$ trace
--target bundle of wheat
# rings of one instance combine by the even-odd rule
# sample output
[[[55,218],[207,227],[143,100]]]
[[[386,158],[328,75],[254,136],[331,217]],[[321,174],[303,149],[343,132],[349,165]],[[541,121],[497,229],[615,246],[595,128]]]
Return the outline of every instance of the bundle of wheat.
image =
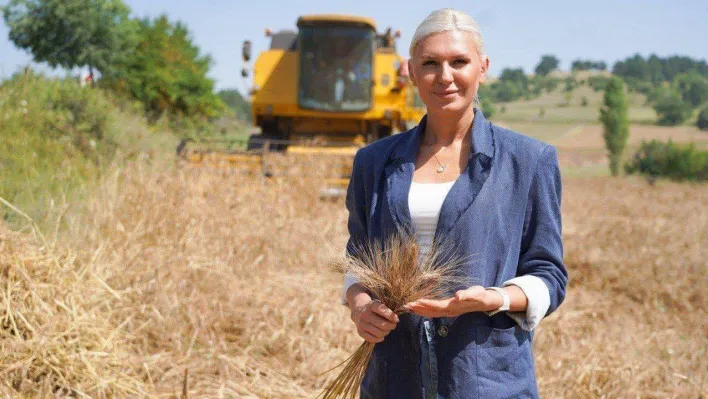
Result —
[[[406,312],[405,304],[423,298],[440,299],[448,295],[456,288],[466,284],[466,279],[460,272],[461,260],[441,255],[446,252],[440,247],[436,247],[424,256],[419,256],[419,249],[414,237],[394,236],[382,242],[378,241],[368,242],[357,247],[353,252],[354,256],[347,256],[338,263],[338,269],[352,276],[376,298],[398,315]],[[354,398],[360,385],[376,344],[365,341],[350,357],[343,362],[344,366],[339,375],[331,381],[321,395],[323,399],[344,398]]]

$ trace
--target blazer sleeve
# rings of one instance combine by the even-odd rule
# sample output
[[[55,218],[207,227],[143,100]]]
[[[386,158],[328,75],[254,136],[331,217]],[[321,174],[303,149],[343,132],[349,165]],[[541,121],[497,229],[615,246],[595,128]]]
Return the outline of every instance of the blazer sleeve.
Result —
[[[564,301],[568,276],[563,260],[561,207],[562,187],[560,171],[555,148],[549,145],[544,149],[536,166],[530,187],[521,242],[521,248],[517,275],[532,275],[540,278],[547,286],[550,296],[550,303],[546,315],[551,314]]]
[[[348,222],[348,226],[349,238],[346,247],[346,252],[348,256],[357,256],[357,248],[361,248],[365,241],[367,234],[367,221],[363,175],[363,170],[361,158],[361,150],[355,154],[352,170],[352,174],[350,178],[347,190],[345,203],[349,213]],[[346,292],[352,285],[358,282],[352,275],[345,274],[342,292],[340,301],[343,305],[347,305]]]
[[[364,170],[362,162],[362,152],[360,149],[356,154],[354,158],[351,177],[348,186],[346,196],[346,207],[349,213],[348,220],[348,227],[349,237],[346,249],[347,255],[356,256],[356,249],[361,247],[365,242],[367,235],[367,222],[364,180],[363,179]]]

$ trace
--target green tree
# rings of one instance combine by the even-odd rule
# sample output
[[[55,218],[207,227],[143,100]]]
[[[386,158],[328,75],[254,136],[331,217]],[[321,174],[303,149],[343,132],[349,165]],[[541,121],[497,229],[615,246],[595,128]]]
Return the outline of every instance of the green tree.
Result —
[[[684,101],[688,104],[693,107],[699,106],[708,100],[708,80],[695,71],[690,71],[690,72],[677,75],[674,81],[674,85]]]
[[[237,90],[233,89],[229,89],[227,90],[220,90],[217,94],[221,99],[225,105],[229,108],[234,111],[236,118],[246,121],[251,121],[251,106]]]
[[[504,68],[501,73],[499,80],[503,82],[510,82],[515,83],[518,87],[523,92],[527,90],[529,81],[522,68]]]
[[[695,60],[689,57],[683,56],[673,56],[666,58],[661,58],[653,54],[646,60],[638,54],[623,61],[619,61],[613,66],[612,73],[624,79],[630,87],[639,82],[648,82],[656,85],[664,81],[673,82],[677,75],[693,71],[699,74],[705,78],[708,77],[708,63],[704,60]]]
[[[571,65],[571,70],[575,72],[576,71],[594,70],[603,71],[607,69],[607,64],[603,61],[579,60],[574,60]]]
[[[522,92],[518,85],[514,82],[508,81],[500,81],[493,84],[493,89],[495,96],[496,101],[501,102],[508,102],[513,101],[522,96]]]
[[[605,89],[605,87],[609,79],[608,77],[600,75],[596,76],[590,76],[588,79],[588,83],[591,88],[595,91],[598,92]]]
[[[485,117],[486,118],[491,120],[495,114],[496,113],[496,109],[493,103],[489,98],[483,97],[480,102],[481,108],[483,113]]]
[[[608,82],[605,89],[603,100],[603,104],[600,110],[600,121],[602,122],[604,129],[603,135],[608,152],[611,174],[616,177],[619,173],[622,154],[624,152],[629,134],[628,102],[625,92],[625,86],[623,80],[617,77],[612,77]]]
[[[69,68],[88,66],[92,73],[97,70],[105,75],[119,72],[113,67],[122,62],[136,42],[135,31],[136,25],[129,17],[129,8],[120,0],[12,0],[2,9],[4,19],[9,28],[9,38],[17,47],[30,51],[36,62],[46,62],[51,66]]]
[[[653,108],[656,112],[658,116],[658,124],[668,126],[673,126],[678,125],[686,121],[690,116],[692,111],[690,106],[685,102],[683,100],[680,94],[674,88],[665,88],[653,95],[652,100],[654,104]]]
[[[708,106],[705,106],[700,112],[698,116],[696,126],[701,130],[708,130]]]
[[[198,47],[193,44],[186,26],[181,23],[172,23],[163,15],[153,20],[145,19],[139,22],[139,33],[140,42],[123,67],[125,74],[109,81],[109,85],[119,90],[127,91],[145,104],[145,108],[149,118],[154,120],[166,114],[175,119],[187,118],[202,119],[216,117],[221,113],[224,107],[223,102],[214,92],[214,82],[207,76],[211,63],[211,57],[201,55]]]
[[[560,61],[555,56],[551,55],[543,55],[539,63],[535,68],[535,73],[541,76],[545,76],[558,68]]]

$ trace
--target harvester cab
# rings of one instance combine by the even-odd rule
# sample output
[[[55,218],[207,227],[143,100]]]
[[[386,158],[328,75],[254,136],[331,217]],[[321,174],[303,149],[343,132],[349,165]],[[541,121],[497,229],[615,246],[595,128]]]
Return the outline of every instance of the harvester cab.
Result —
[[[294,159],[299,156],[316,157],[331,165],[332,176],[327,177],[327,194],[341,194],[346,186],[351,170],[351,159],[357,149],[366,144],[406,129],[418,122],[425,112],[407,75],[406,60],[397,53],[395,46],[400,33],[389,29],[377,34],[375,22],[369,18],[343,15],[311,15],[299,17],[296,31],[283,30],[276,32],[267,29],[266,34],[270,39],[270,48],[260,53],[250,68],[252,45],[250,41],[243,42],[242,54],[244,65],[242,75],[246,77],[252,74],[252,84],[249,91],[253,124],[260,132],[249,137],[242,154],[264,157],[274,153]],[[280,174],[271,167],[268,172],[275,176]],[[233,165],[238,167],[239,161],[234,161]]]

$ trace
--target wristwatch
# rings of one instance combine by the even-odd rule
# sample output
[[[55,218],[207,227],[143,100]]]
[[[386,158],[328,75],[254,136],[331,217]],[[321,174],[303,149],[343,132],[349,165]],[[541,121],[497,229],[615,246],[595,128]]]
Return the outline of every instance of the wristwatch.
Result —
[[[504,311],[508,311],[510,308],[510,298],[508,294],[501,288],[497,287],[488,287],[485,289],[495,291],[501,295],[503,302],[501,306],[496,310],[484,312],[489,316],[492,316],[500,312]]]

